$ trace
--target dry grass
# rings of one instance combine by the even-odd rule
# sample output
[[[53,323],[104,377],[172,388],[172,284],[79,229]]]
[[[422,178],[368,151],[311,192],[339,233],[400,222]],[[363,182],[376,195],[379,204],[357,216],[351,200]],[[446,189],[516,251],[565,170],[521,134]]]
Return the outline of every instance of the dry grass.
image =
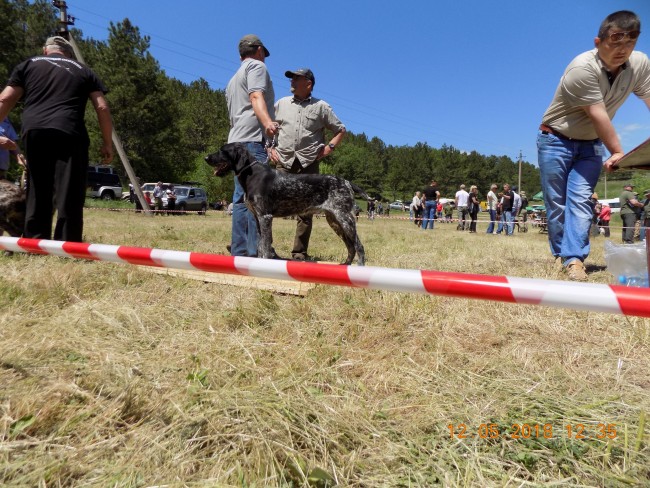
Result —
[[[650,482],[650,451],[643,412],[650,410],[650,322],[645,319],[508,304],[317,285],[305,299],[154,275],[129,266],[35,255],[0,257],[4,277],[0,286],[0,484],[8,486],[192,486],[450,486],[647,486]],[[405,221],[360,219],[360,230],[370,265],[557,279],[544,236],[534,231],[509,238],[456,232],[454,225],[441,225],[428,234]],[[85,236],[88,242],[223,253],[230,234],[230,219],[214,212],[205,217],[154,217],[96,210],[87,212]],[[315,224],[311,252],[325,261],[342,260],[345,248],[320,218]],[[553,438],[510,439],[513,424],[553,424]],[[497,424],[501,438],[451,438],[448,425],[466,424],[468,433],[477,433],[481,424]],[[277,220],[275,227],[277,253],[288,256],[295,222]],[[604,268],[602,238],[595,240],[592,253],[593,281],[608,282],[611,278]],[[583,424],[590,439],[568,439],[566,425]],[[599,424],[616,424],[615,439],[594,438]]]

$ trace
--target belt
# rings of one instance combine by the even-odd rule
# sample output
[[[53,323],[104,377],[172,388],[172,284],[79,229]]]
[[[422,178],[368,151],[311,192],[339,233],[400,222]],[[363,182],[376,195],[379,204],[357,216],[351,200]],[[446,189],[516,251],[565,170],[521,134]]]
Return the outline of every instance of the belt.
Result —
[[[551,127],[544,124],[540,124],[539,129],[542,133],[547,134],[551,134],[561,139],[577,142],[584,142],[593,143],[599,141],[598,138],[590,140],[579,139],[568,137],[559,132]]]

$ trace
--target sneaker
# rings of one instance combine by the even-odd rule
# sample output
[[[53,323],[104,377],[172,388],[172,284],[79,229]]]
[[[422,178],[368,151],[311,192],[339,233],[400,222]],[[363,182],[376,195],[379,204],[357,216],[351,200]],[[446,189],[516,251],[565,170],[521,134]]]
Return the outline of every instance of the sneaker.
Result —
[[[587,281],[588,277],[585,270],[584,264],[578,260],[574,260],[566,267],[568,276],[571,281]]]

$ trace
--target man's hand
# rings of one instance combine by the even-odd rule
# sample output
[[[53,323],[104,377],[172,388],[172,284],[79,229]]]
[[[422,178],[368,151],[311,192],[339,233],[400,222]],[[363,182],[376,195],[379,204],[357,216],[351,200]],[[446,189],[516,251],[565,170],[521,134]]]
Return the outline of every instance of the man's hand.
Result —
[[[277,122],[271,121],[265,125],[265,132],[267,136],[272,137],[278,134],[279,130],[279,125]]]
[[[605,169],[606,172],[610,173],[618,169],[617,165],[620,159],[624,156],[624,152],[616,152],[611,155],[609,159],[607,159],[603,165]]]
[[[15,142],[8,138],[4,136],[0,136],[0,148],[7,150],[16,150],[17,146]]]
[[[25,157],[24,154],[20,153],[19,153],[17,154],[16,155],[16,159],[18,163],[21,167],[26,168],[26,164],[27,162]]]
[[[104,164],[107,164],[111,162],[113,158],[113,149],[112,144],[104,144],[101,149],[101,152]]]
[[[270,160],[275,163],[279,163],[280,159],[276,149],[274,148],[276,147],[269,147],[268,150],[268,155]]]

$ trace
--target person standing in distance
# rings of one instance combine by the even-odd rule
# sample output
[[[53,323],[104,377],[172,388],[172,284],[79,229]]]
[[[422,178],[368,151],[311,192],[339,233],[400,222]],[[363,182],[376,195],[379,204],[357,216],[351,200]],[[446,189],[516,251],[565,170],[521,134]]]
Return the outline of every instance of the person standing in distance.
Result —
[[[265,64],[265,58],[271,55],[257,35],[249,34],[241,38],[238,47],[241,61],[241,65],[226,87],[226,98],[231,126],[227,143],[243,143],[256,161],[267,165],[267,156],[265,146],[265,138],[272,138],[277,132],[277,126],[274,122],[274,92],[272,82]],[[245,194],[236,175],[234,181],[231,246],[230,251],[233,256],[257,256],[258,234],[258,227],[254,216],[245,205]]]
[[[345,135],[346,128],[333,111],[330,105],[311,95],[315,85],[315,77],[311,69],[302,68],[292,71],[286,71],[285,76],[291,79],[291,91],[293,95],[282,98],[275,103],[275,117],[279,127],[277,147],[271,147],[269,152],[270,158],[275,164],[277,172],[299,174],[319,174],[319,161],[332,154]],[[310,258],[307,253],[312,227],[312,215],[298,216],[292,254],[292,259],[304,261]],[[332,132],[333,136],[327,145],[325,139],[325,128]]]
[[[422,228],[424,231],[428,228],[433,230],[436,216],[438,201],[440,197],[440,193],[438,189],[436,180],[431,180],[430,185],[424,189],[422,193],[424,194],[426,199],[425,202],[424,216]]]
[[[83,208],[85,197],[89,141],[84,121],[85,108],[89,98],[97,115],[103,143],[101,150],[104,163],[110,162],[113,156],[112,137],[112,121],[108,104],[104,96],[107,90],[92,70],[75,60],[71,44],[61,36],[55,36],[47,39],[43,48],[43,55],[33,57],[19,64],[13,71],[4,90],[0,94],[0,121],[4,118],[21,98],[24,103],[22,118],[22,139],[24,143],[29,173],[24,237],[50,239],[52,235],[52,218],[54,206],[57,213],[53,239],[66,241],[81,242],[83,231]]]
[[[538,158],[548,222],[548,234],[551,253],[564,267],[570,280],[584,281],[588,279],[583,263],[590,253],[589,235],[594,205],[589,201],[599,177],[605,153],[603,145],[609,150],[610,156],[603,165],[607,171],[612,171],[623,156],[623,149],[611,121],[616,112],[632,92],[650,108],[650,62],[646,54],[634,50],[641,28],[639,17],[631,11],[618,11],[605,18],[594,41],[595,49],[579,55],[567,67],[556,90],[553,100],[543,116],[537,137]]]
[[[496,191],[498,187],[497,185],[493,183],[490,188],[490,190],[487,195],[487,207],[489,214],[490,218],[490,222],[487,229],[486,234],[493,234],[497,217],[497,205],[498,201]]]

